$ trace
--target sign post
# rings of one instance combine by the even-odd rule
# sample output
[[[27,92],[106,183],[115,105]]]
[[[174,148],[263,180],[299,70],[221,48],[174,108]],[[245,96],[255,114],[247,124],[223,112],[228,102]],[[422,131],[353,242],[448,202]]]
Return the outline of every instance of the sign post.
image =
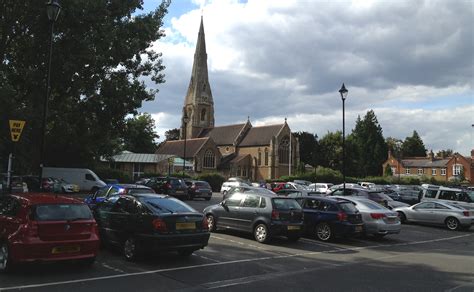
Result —
[[[8,166],[7,175],[7,187],[9,192],[11,192],[11,183],[12,167],[14,156],[15,143],[19,141],[21,136],[22,131],[26,122],[22,120],[9,120],[10,131],[11,137],[12,142],[14,142],[12,149],[12,153],[9,154]]]

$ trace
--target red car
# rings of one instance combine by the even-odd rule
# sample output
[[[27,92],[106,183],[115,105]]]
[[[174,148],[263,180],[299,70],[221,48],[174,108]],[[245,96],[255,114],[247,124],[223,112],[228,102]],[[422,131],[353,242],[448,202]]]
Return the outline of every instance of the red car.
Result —
[[[98,253],[100,244],[97,225],[88,206],[80,201],[72,198],[47,194],[33,194],[0,195],[0,272],[8,270],[15,264],[27,262],[40,261],[80,260],[88,264],[93,264]]]

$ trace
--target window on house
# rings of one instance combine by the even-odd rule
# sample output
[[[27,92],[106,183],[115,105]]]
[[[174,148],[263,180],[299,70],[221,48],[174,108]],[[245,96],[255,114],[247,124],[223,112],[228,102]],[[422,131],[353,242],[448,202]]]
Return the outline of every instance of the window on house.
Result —
[[[405,170],[405,174],[410,174],[410,169],[408,168],[406,169]]]
[[[261,157],[262,155],[260,154],[262,154],[260,150],[258,152],[258,159],[257,160],[258,166],[261,166],[262,162]]]
[[[244,166],[242,169],[242,175],[243,177],[247,177],[247,167]]]
[[[418,175],[422,175],[423,173],[423,169],[419,168],[418,170],[417,168],[417,173]]]
[[[144,174],[144,165],[140,163],[134,163],[133,166],[133,178],[136,179],[140,177],[140,176]]]
[[[446,174],[446,168],[442,168],[441,171],[441,175],[445,176]]]
[[[435,176],[437,173],[437,171],[434,167],[432,170],[432,176]]]
[[[203,166],[205,168],[215,168],[215,155],[213,151],[209,149],[207,149],[204,155]]]
[[[461,164],[457,164],[453,165],[453,173],[456,177],[457,176],[461,174],[462,166]]]
[[[279,145],[278,156],[279,154],[279,162],[282,163],[289,163],[289,137],[287,136],[283,138]]]
[[[241,168],[242,167],[238,166],[237,171],[237,176],[241,176]]]
[[[265,159],[264,157],[265,161],[265,166],[268,166],[269,160],[269,155],[268,150],[269,149],[265,148]]]
[[[396,167],[391,167],[391,170],[392,174],[396,174]]]

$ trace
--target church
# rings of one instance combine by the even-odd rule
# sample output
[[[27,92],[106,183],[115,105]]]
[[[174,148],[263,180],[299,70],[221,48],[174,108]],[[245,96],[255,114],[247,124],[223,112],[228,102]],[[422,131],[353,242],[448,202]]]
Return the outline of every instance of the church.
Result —
[[[299,140],[291,134],[291,130],[286,120],[281,124],[254,127],[248,117],[246,123],[220,126],[215,126],[214,111],[214,101],[208,76],[207,56],[203,20],[201,16],[200,25],[189,86],[184,101],[182,113],[180,132],[180,140],[163,142],[155,154],[166,155],[173,155],[185,159],[186,163],[193,167],[186,167],[190,175],[198,175],[204,173],[219,173],[226,177],[239,177],[255,181],[273,179],[294,173],[299,161]]]

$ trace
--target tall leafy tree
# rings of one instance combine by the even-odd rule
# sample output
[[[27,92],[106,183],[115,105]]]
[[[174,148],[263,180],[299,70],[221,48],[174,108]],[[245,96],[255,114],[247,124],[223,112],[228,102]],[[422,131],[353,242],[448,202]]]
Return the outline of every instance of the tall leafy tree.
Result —
[[[447,149],[445,150],[441,150],[436,153],[436,156],[439,157],[446,157],[453,156],[454,152],[452,149]]]
[[[303,132],[298,132],[292,134],[299,139],[299,146],[300,160],[305,164],[309,164],[315,166],[318,164],[317,159],[318,159],[319,145],[317,138],[317,135],[302,131]]]
[[[362,120],[359,116],[356,122],[355,128],[351,134],[351,140],[353,144],[356,156],[358,167],[358,175],[363,177],[368,176],[382,175],[383,171],[380,167],[387,158],[388,147],[383,136],[382,128],[379,124],[375,114],[373,110],[369,110]]]
[[[416,130],[414,130],[412,136],[410,137],[406,137],[402,145],[402,153],[404,157],[425,157],[426,155],[427,149],[426,149],[422,140]]]
[[[151,44],[165,35],[160,28],[170,2],[165,0],[153,11],[147,14],[138,14],[143,4],[143,0],[121,0],[109,1],[87,0],[61,1],[62,11],[55,25],[51,75],[51,94],[46,131],[46,166],[88,166],[100,157],[114,154],[119,148],[126,124],[125,116],[136,114],[143,101],[153,100],[157,91],[147,88],[145,80],[159,84],[164,82],[161,54],[151,49]],[[8,130],[8,119],[23,119],[27,121],[21,142],[17,146],[17,157],[25,172],[36,172],[39,165],[39,142],[42,135],[41,129],[44,97],[46,93],[46,64],[49,51],[49,25],[43,1],[1,0],[0,12],[0,115],[1,119],[0,138],[0,161],[5,161],[12,144],[6,141]]]
[[[392,155],[398,158],[401,157],[402,153],[402,147],[403,141],[400,139],[395,138],[391,137],[386,138],[386,140],[388,148],[388,150],[392,152]]]
[[[342,131],[337,131],[335,132],[329,132],[325,135],[319,140],[321,160],[321,166],[331,168],[337,170],[342,171]]]
[[[155,153],[157,145],[155,140],[159,138],[155,131],[155,123],[153,119],[149,114],[145,113],[132,118],[126,120],[125,134],[123,136],[123,149],[126,150],[137,153]]]
[[[180,129],[178,128],[173,128],[175,129],[171,129],[165,132],[165,141],[179,140],[180,134]]]

